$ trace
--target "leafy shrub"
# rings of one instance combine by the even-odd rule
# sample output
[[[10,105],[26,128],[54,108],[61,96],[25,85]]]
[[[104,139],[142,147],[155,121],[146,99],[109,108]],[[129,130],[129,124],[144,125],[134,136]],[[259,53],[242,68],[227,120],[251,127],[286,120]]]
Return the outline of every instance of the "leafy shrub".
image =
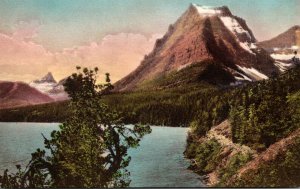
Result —
[[[218,165],[220,156],[221,146],[215,139],[211,139],[211,140],[203,142],[203,143],[196,145],[197,144],[192,144],[188,146],[187,145],[186,156],[188,157],[195,160],[195,163],[193,169],[197,172],[202,174],[204,173],[208,173],[214,170],[217,165]]]
[[[224,183],[226,183],[230,177],[232,177],[238,170],[240,168],[252,159],[251,155],[247,153],[248,154],[244,154],[240,152],[231,157],[227,165],[219,171],[220,179],[220,184],[219,182],[218,186],[223,186],[224,188]]]

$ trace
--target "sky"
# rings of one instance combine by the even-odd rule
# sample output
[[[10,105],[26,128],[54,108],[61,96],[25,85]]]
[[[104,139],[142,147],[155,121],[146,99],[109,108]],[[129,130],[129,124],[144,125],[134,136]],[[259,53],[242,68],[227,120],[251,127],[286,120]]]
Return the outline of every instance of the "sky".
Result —
[[[212,6],[228,6],[233,14],[245,19],[258,41],[269,39],[283,32],[292,26],[300,23],[300,0],[0,0],[0,80],[22,81],[28,82],[41,77],[50,71],[58,81],[75,71],[75,65],[91,67],[98,66],[103,73],[110,72],[113,83],[123,77],[136,68],[145,55],[151,51],[157,38],[162,37],[169,25],[175,22],[191,3]]]

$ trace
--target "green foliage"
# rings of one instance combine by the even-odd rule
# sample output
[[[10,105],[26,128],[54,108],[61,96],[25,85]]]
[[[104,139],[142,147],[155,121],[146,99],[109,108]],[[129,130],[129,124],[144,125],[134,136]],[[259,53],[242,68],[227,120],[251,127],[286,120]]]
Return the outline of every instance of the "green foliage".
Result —
[[[221,145],[214,139],[212,139],[204,142],[200,144],[190,143],[188,143],[185,153],[186,156],[191,159],[194,159],[194,164],[191,168],[195,170],[197,172],[202,174],[204,173],[208,173],[214,170],[218,164],[221,159],[220,160]]]
[[[238,89],[236,89],[234,93],[240,97],[231,101],[230,120],[232,125],[233,141],[239,143],[248,145],[258,150],[263,150],[275,142],[284,137],[300,126],[299,124],[300,110],[299,102],[300,78],[299,68],[290,71],[279,77],[267,80]]]
[[[236,174],[239,169],[240,168],[252,159],[251,155],[249,154],[244,154],[240,152],[231,157],[227,165],[219,171],[220,179],[220,183],[219,181],[218,186],[224,187],[226,182],[234,175]]]
[[[144,91],[150,91],[154,89],[163,89],[176,88],[185,87],[188,85],[196,85],[201,88],[207,88],[208,84],[214,86],[221,86],[228,85],[229,83],[235,81],[231,74],[221,67],[222,64],[218,62],[210,60],[206,60],[201,62],[192,64],[178,71],[174,71],[168,74],[165,74],[153,80],[143,82],[139,85],[137,90]]]
[[[286,152],[279,155],[273,160],[260,165],[259,169],[249,171],[244,174],[241,178],[234,182],[231,186],[246,187],[283,187],[281,188],[290,187],[299,187],[300,183],[300,161],[299,163],[300,155],[300,137],[298,137],[293,145],[289,146]]]
[[[50,140],[44,137],[45,148],[48,152],[39,149],[32,155],[32,159],[24,170],[19,169],[18,174],[9,174],[7,169],[0,178],[1,188],[17,188],[54,187],[64,188],[69,187],[82,187],[86,188],[97,187],[124,187],[130,184],[129,173],[126,169],[131,159],[127,152],[128,149],[137,147],[141,138],[146,134],[152,132],[149,126],[136,125],[132,127],[126,127],[119,113],[103,103],[101,99],[103,95],[112,87],[109,81],[109,75],[106,74],[108,83],[101,85],[96,83],[96,78],[98,69],[90,70],[85,68],[80,72],[81,68],[77,67],[79,72],[74,74],[66,80],[65,88],[72,100],[69,104],[70,117],[61,125],[59,131],[52,131]]]
[[[213,150],[206,142],[199,144],[199,138],[205,135],[212,125],[216,124],[229,117],[231,124],[232,138],[233,142],[238,143],[245,144],[261,152],[275,142],[287,136],[300,127],[300,68],[295,68],[278,77],[267,80],[249,84],[231,89],[223,90],[221,94],[216,92],[210,95],[207,99],[213,102],[211,108],[209,103],[197,107],[201,109],[190,124],[191,130],[187,142],[186,154],[188,158],[195,159],[197,163],[192,167],[198,172],[204,174],[214,169],[219,163],[221,157],[217,155],[218,150]],[[267,164],[262,165],[260,169],[254,172],[250,172],[240,180],[233,185],[239,187],[245,186],[248,187],[269,187],[273,186],[280,187],[284,187],[299,186],[300,165],[299,164],[299,141],[286,154],[282,153],[282,157]],[[232,157],[228,165],[220,171],[221,180],[218,186],[232,186],[227,183],[228,179],[235,175],[238,169],[252,159],[248,154],[244,155],[239,153]]]
[[[66,120],[70,113],[69,109],[67,108],[69,103],[68,101],[64,101],[62,102],[54,102],[56,103],[38,105],[23,107],[7,109],[4,109],[0,110],[0,121],[3,122],[62,122]]]
[[[139,91],[128,93],[120,93],[107,95],[102,99],[105,103],[125,113],[123,114],[126,123],[138,123],[138,122],[156,125],[181,126],[188,126],[193,121],[197,121],[205,127],[209,122],[210,124],[209,128],[213,124],[222,121],[226,118],[228,110],[224,111],[230,107],[226,100],[223,100],[224,97],[217,96],[222,93],[225,89],[220,91],[207,85],[206,87],[202,86],[187,85],[186,87],[149,91]],[[209,114],[206,119],[197,119],[203,117],[202,114]]]
[[[295,126],[298,127],[299,127],[300,121],[300,90],[295,93],[291,94],[289,94],[287,98],[288,108],[289,115],[291,115],[291,121],[292,123],[296,123]]]

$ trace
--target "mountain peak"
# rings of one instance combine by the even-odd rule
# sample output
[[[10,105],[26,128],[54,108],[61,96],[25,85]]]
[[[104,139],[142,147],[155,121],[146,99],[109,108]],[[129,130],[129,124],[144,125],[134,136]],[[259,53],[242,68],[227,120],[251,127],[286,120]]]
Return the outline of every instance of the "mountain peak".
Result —
[[[195,8],[200,15],[205,17],[208,16],[232,16],[232,15],[228,7],[226,6],[219,7],[215,7],[200,5],[193,3],[192,3],[190,7],[193,8]]]
[[[204,6],[196,4],[192,4],[192,7],[196,8],[199,14],[201,15],[208,16],[212,16],[216,15],[221,14],[221,10],[219,10],[216,8],[215,8],[208,6]]]
[[[152,52],[146,56],[139,66],[135,70],[115,84],[115,91],[129,91],[143,88],[144,86],[152,88],[150,83],[159,78],[167,78],[170,74],[179,72],[184,73],[189,73],[184,71],[188,69],[196,69],[194,77],[198,79],[202,77],[201,81],[227,85],[236,80],[249,80],[254,81],[267,78],[273,72],[277,72],[277,68],[273,65],[273,60],[264,50],[259,48],[254,44],[256,40],[252,32],[243,19],[236,16],[232,15],[228,7],[213,7],[191,4],[187,10],[179,18],[174,24],[170,25],[169,29],[162,39],[158,39]],[[177,77],[175,83],[181,83],[190,79],[182,78]],[[154,88],[158,84],[153,83]],[[178,74],[182,76],[186,74]]]
[[[39,80],[36,80],[33,82],[38,83],[56,83],[56,82],[51,72],[48,72],[46,75]]]
[[[295,26],[291,27],[292,30],[300,30],[300,25],[293,25]]]

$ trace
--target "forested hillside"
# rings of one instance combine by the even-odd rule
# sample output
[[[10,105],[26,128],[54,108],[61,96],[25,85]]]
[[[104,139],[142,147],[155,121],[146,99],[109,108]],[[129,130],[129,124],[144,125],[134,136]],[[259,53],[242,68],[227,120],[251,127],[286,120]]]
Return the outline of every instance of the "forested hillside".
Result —
[[[228,109],[228,104],[222,95],[224,92],[230,90],[230,87],[222,88],[222,85],[217,85],[218,82],[212,83],[201,81],[209,74],[223,75],[216,70],[212,73],[205,71],[204,75],[197,73],[203,68],[197,64],[180,71],[172,73],[165,77],[159,78],[152,82],[144,85],[141,90],[133,92],[115,93],[103,96],[102,100],[113,108],[119,111],[123,114],[126,123],[147,123],[155,125],[182,126],[188,126],[190,122],[196,118],[202,111],[204,115],[215,109],[222,104],[222,108]],[[19,108],[0,110],[0,121],[16,121],[49,122],[60,122],[66,118],[68,114],[66,102],[34,106]],[[215,112],[212,118],[217,121],[218,114],[222,114],[225,111],[221,110],[219,112]],[[223,79],[218,77],[218,81]]]
[[[297,175],[300,175],[299,163],[298,159],[299,155],[300,101],[300,68],[295,68],[285,73],[278,77],[246,85],[232,90],[223,95],[223,98],[227,96],[229,107],[227,116],[221,117],[216,116],[220,119],[225,118],[230,121],[211,128],[215,123],[211,124],[211,119],[196,119],[192,125],[192,129],[188,139],[187,149],[185,153],[188,158],[193,159],[193,164],[192,169],[201,174],[208,175],[208,184],[212,185],[223,186],[269,187],[272,186],[281,187],[300,186],[300,180]],[[213,111],[209,113],[213,118]],[[248,171],[241,171],[244,169]]]

